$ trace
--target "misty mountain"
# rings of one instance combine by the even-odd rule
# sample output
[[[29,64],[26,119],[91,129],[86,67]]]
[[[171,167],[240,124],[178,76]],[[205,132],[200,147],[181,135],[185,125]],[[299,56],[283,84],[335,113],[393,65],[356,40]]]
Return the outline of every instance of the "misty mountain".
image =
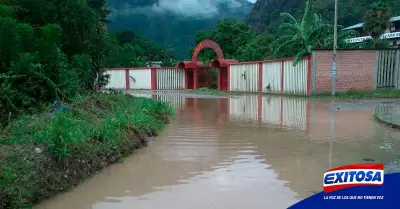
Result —
[[[107,4],[108,8],[113,11],[108,18],[110,22],[108,28],[110,32],[117,32],[127,30],[133,30],[139,34],[158,43],[165,45],[174,50],[177,59],[182,59],[188,57],[190,48],[195,44],[195,36],[197,31],[202,30],[213,30],[219,19],[228,18],[243,20],[248,16],[254,4],[246,0],[109,0]]]

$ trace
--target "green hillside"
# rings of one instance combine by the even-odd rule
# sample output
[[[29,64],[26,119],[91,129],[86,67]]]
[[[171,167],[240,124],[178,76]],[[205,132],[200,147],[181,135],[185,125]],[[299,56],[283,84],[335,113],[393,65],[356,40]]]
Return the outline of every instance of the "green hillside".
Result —
[[[277,30],[279,25],[283,20],[280,16],[280,12],[288,12],[298,18],[301,17],[304,11],[304,5],[307,0],[258,0],[254,6],[249,16],[247,21],[256,33],[261,33],[267,30],[273,34],[277,34],[279,30]],[[338,0],[338,24],[345,26],[352,25],[361,22],[365,13],[377,0]],[[316,12],[320,14],[324,20],[333,22],[334,16],[334,0],[314,0]],[[389,4],[392,9],[392,12],[394,16],[400,15],[400,2],[397,0],[381,0],[381,1]]]
[[[134,30],[136,33],[165,46],[170,49],[174,50],[175,58],[182,59],[187,57],[189,53],[189,49],[195,44],[196,32],[200,30],[210,30],[214,29],[218,21],[225,18],[229,18],[242,20],[246,18],[252,9],[253,4],[246,0],[205,0],[192,1],[202,3],[193,8],[182,5],[169,5],[167,0],[109,0],[107,4],[109,9],[114,12],[107,18],[110,22],[108,28],[110,32],[117,32],[127,30]],[[172,2],[180,2],[178,1],[169,1]]]

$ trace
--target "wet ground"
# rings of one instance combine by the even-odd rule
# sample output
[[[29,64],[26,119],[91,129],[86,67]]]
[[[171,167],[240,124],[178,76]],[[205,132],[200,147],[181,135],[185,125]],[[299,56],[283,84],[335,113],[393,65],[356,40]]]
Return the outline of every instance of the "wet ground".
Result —
[[[324,171],[333,167],[347,164],[378,161],[385,164],[387,172],[400,171],[400,132],[373,121],[373,114],[389,110],[399,102],[395,100],[385,101],[335,102],[308,99],[259,96],[241,96],[233,98],[210,97],[206,98],[187,98],[192,95],[157,94],[151,95],[141,92],[142,96],[146,96],[171,103],[177,110],[176,118],[147,148],[143,148],[120,164],[112,165],[96,176],[86,181],[76,188],[51,200],[42,203],[37,209],[179,209],[246,209],[286,208],[298,201],[322,190],[322,176]]]

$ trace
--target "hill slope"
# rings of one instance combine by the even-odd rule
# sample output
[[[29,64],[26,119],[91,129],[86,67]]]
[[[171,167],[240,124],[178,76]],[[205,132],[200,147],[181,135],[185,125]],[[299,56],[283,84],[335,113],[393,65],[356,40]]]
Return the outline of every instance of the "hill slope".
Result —
[[[260,33],[267,30],[274,34],[277,34],[277,28],[282,21],[279,13],[285,12],[289,12],[297,17],[301,17],[306,0],[258,0],[252,10],[247,21],[253,28],[256,33]],[[345,26],[352,25],[363,21],[363,16],[366,10],[368,10],[373,3],[378,2],[378,0],[346,0],[344,1],[339,1],[338,6],[338,24]],[[324,20],[331,21],[333,24],[334,14],[334,0],[314,0],[317,13],[321,14]],[[400,15],[400,4],[398,0],[380,0],[389,4],[392,8],[392,12],[394,16]]]
[[[164,44],[175,50],[175,55],[177,59],[182,59],[188,56],[189,49],[195,44],[195,37],[197,30],[210,30],[215,28],[217,21],[224,18],[245,19],[251,11],[253,4],[246,0],[124,0],[108,0],[108,7],[114,12],[107,18],[111,21],[108,28],[110,32],[116,32],[129,29],[134,30],[139,34],[144,36],[158,43]]]

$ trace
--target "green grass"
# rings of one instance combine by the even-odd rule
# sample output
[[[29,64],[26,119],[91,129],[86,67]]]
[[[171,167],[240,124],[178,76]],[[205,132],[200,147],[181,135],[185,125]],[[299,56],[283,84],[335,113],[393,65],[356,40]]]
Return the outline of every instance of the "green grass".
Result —
[[[331,93],[328,93],[311,95],[311,97],[323,98],[342,99],[364,99],[385,98],[400,98],[400,90],[375,90],[373,91],[353,91],[345,92],[343,93],[339,92],[334,96],[331,95]]]
[[[225,96],[229,95],[229,93],[224,91],[220,91],[215,89],[199,88],[201,89],[191,90],[187,90],[188,92],[197,94],[210,95],[214,95]]]
[[[157,135],[174,114],[173,109],[165,103],[158,102],[151,99],[134,97],[121,94],[95,94],[79,98],[67,105],[71,109],[53,116],[46,113],[22,116],[8,124],[0,135],[0,208],[9,209],[31,208],[34,204],[43,199],[51,197],[76,185],[89,176],[108,165],[123,160],[124,156],[131,154],[136,149],[146,145],[145,137]]]

